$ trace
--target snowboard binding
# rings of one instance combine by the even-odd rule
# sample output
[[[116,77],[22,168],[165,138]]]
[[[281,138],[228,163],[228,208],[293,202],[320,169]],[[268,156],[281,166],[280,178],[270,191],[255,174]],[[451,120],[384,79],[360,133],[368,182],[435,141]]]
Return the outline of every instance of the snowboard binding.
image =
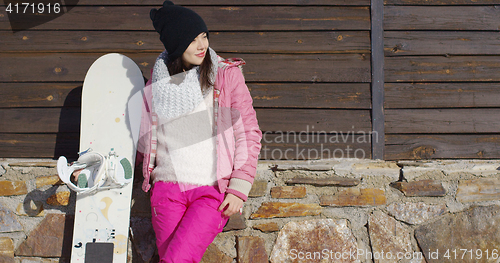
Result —
[[[68,165],[66,157],[62,156],[58,159],[57,167],[59,178],[72,190],[81,194],[90,194],[98,191],[116,188],[121,188],[132,181],[132,166],[129,160],[125,158],[119,158],[112,148],[109,154],[105,156],[98,152],[94,152],[90,149],[80,153],[78,160]]]

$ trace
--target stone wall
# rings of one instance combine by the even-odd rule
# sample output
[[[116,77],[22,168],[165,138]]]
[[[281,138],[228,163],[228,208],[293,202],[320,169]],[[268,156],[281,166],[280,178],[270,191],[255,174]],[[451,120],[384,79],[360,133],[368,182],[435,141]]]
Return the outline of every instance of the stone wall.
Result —
[[[406,262],[497,262],[500,255],[500,162],[496,160],[452,160],[387,162],[368,160],[339,159],[304,162],[261,162],[249,199],[244,205],[243,214],[234,215],[206,252],[202,262]],[[68,262],[70,250],[75,198],[75,194],[59,182],[53,160],[40,160],[0,159],[0,262]],[[151,228],[148,194],[141,192],[138,179],[135,183],[131,220],[131,235],[129,243],[129,262],[156,262],[154,234]]]

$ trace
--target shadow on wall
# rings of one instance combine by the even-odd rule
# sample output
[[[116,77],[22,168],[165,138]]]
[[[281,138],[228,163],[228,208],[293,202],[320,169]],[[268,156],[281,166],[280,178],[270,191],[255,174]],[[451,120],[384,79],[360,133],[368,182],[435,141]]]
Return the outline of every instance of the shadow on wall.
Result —
[[[82,86],[79,86],[70,91],[65,100],[61,110],[57,135],[56,136],[56,141],[53,158],[57,159],[61,156],[65,156],[70,162],[78,159],[80,131],[81,113],[81,108]]]

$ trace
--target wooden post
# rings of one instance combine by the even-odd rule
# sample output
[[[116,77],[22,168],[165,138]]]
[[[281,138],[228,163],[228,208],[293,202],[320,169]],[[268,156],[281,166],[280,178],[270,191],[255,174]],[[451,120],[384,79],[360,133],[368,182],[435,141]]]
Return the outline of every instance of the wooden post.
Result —
[[[371,91],[372,97],[372,159],[384,159],[385,136],[384,125],[385,118],[384,117],[384,60],[383,37],[383,22],[384,0],[371,0],[371,57],[372,87]]]

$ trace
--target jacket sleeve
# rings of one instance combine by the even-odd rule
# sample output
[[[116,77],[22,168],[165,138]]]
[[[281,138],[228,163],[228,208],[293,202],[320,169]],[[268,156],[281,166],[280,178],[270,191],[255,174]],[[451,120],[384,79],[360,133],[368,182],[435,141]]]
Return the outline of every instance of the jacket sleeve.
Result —
[[[149,180],[150,173],[149,169],[151,156],[151,143],[152,129],[151,98],[152,94],[151,85],[151,80],[149,80],[143,90],[143,102],[141,118],[141,124],[138,143],[137,149],[137,153],[136,164],[142,162],[142,172],[144,178],[142,188],[145,192],[149,191],[151,186]]]
[[[253,101],[240,69],[236,67],[227,68],[228,79],[227,84],[232,86],[231,93],[231,105],[232,119],[235,141],[234,166],[228,188],[225,192],[231,193],[246,201],[255,177],[259,153],[260,154],[262,133],[259,128],[255,110],[252,105]]]

